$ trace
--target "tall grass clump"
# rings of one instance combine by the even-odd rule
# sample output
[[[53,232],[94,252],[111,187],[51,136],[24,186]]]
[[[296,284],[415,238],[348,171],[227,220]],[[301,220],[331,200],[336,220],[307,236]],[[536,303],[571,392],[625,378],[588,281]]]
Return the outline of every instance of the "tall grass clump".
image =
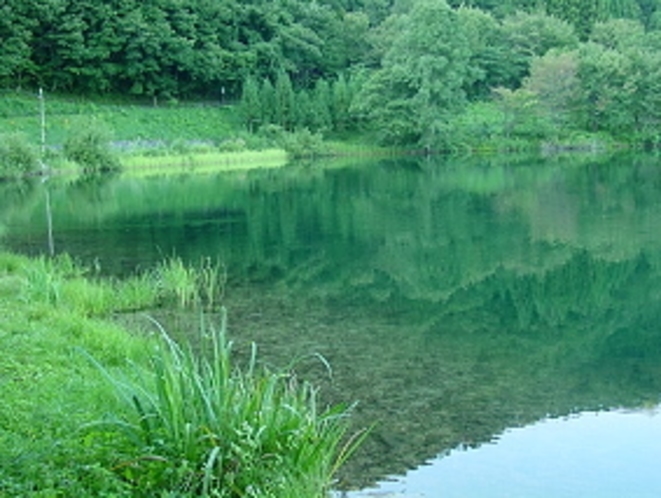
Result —
[[[226,273],[222,265],[212,262],[210,258],[204,258],[197,267],[185,264],[180,257],[172,257],[159,264],[153,272],[153,278],[162,303],[168,305],[175,305],[181,308],[199,308],[210,310],[219,303],[223,293],[226,279]]]
[[[40,166],[39,159],[39,154],[37,148],[30,143],[23,134],[12,133],[0,135],[0,179],[8,179],[17,178],[38,171]]]
[[[161,339],[148,370],[144,370],[131,381],[117,378],[100,367],[116,388],[127,410],[90,428],[118,433],[125,443],[125,458],[114,465],[115,471],[132,486],[137,496],[209,496],[225,498],[251,497],[308,498],[322,497],[327,493],[333,474],[354,449],[360,437],[343,444],[348,422],[346,408],[340,407],[323,410],[318,406],[317,391],[307,383],[300,382],[292,375],[257,368],[254,349],[247,367],[240,369],[233,366],[230,358],[232,346],[225,338],[224,311],[220,328],[205,327],[204,334],[206,348],[199,354],[174,342],[161,327]]]

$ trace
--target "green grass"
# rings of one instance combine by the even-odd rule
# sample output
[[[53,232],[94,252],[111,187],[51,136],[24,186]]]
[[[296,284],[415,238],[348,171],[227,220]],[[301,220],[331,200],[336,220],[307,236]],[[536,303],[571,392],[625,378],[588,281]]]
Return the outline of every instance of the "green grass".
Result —
[[[92,117],[112,131],[114,141],[162,141],[169,143],[179,140],[220,141],[232,137],[239,128],[238,121],[233,108],[208,104],[204,105],[195,103],[152,105],[139,104],[131,101],[112,102],[46,94],[46,132],[47,144],[55,146],[63,144],[69,135]],[[40,142],[40,126],[39,103],[37,96],[26,92],[4,92],[0,101],[0,133],[21,133],[28,137],[36,144]]]
[[[0,497],[54,497],[65,496],[106,497],[197,496],[306,498],[323,496],[337,467],[349,456],[356,443],[343,443],[347,418],[344,409],[321,410],[313,387],[284,372],[270,372],[257,368],[254,358],[244,370],[234,367],[230,360],[231,344],[226,340],[224,328],[205,327],[198,345],[207,345],[197,353],[172,341],[158,326],[154,328],[156,335],[134,336],[107,319],[112,314],[157,305],[163,295],[152,273],[123,281],[101,280],[66,257],[31,259],[0,252],[0,392]],[[182,271],[198,285],[191,299],[199,304],[214,304],[220,297],[222,278],[219,268],[206,261],[192,271],[173,259],[169,271]],[[175,281],[170,291],[186,287]]]
[[[0,258],[0,348],[3,352],[0,361],[0,496],[21,496],[40,497],[63,496],[64,489],[71,496],[130,496],[129,490],[103,465],[112,458],[112,452],[107,445],[85,439],[79,427],[97,417],[115,404],[113,391],[83,356],[76,352],[79,347],[87,350],[112,370],[124,365],[128,358],[138,362],[145,357],[148,344],[144,339],[133,337],[109,322],[72,311],[84,301],[79,288],[77,304],[64,302],[72,295],[68,278],[78,281],[77,275],[64,276],[67,272],[66,264],[31,261],[3,253]]]
[[[267,149],[265,150],[252,150],[232,152],[212,151],[208,152],[184,154],[145,155],[136,154],[122,157],[121,162],[125,171],[136,176],[143,176],[169,174],[178,174],[182,172],[194,172],[199,173],[236,170],[254,168],[275,168],[283,166],[287,163],[287,155],[282,149]]]

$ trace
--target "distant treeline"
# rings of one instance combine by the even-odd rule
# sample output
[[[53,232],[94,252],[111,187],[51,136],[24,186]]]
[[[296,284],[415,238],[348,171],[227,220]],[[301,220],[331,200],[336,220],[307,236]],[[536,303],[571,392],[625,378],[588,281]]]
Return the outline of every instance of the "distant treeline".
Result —
[[[495,139],[512,141],[546,139],[559,141],[579,133],[600,133],[655,144],[661,106],[661,0],[143,0],[5,0],[0,8],[0,86],[7,88],[35,88],[87,95],[118,94],[159,99],[198,98],[231,101],[242,99],[244,123],[250,131],[269,123],[288,128],[349,131],[357,127],[374,131],[381,141],[443,148],[487,146]]]

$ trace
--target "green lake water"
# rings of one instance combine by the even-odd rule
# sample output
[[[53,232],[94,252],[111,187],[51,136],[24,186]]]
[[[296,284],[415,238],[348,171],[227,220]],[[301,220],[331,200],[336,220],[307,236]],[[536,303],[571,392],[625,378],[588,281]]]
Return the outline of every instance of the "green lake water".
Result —
[[[56,253],[65,251],[108,274],[121,275],[149,268],[171,254],[196,264],[207,256],[224,264],[229,277],[225,293],[230,335],[239,345],[256,341],[262,361],[278,367],[293,365],[298,375],[316,381],[326,402],[357,402],[352,421],[356,429],[375,424],[370,436],[339,477],[338,489],[360,489],[345,496],[470,497],[659,496],[661,483],[656,466],[661,459],[661,415],[656,415],[661,393],[661,159],[651,155],[623,155],[611,157],[581,156],[543,158],[397,159],[339,168],[313,166],[201,176],[158,177],[146,179],[107,177],[0,185],[0,245],[32,255],[49,251],[49,230]]]

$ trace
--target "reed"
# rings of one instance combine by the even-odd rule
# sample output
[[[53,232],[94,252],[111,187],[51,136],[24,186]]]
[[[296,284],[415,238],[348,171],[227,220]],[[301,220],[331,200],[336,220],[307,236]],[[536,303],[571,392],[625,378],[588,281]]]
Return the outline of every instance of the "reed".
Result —
[[[174,493],[180,496],[311,498],[326,496],[334,473],[360,442],[360,436],[342,447],[348,426],[347,407],[320,409],[316,389],[287,372],[270,372],[257,366],[255,348],[247,367],[236,369],[231,362],[232,343],[226,340],[224,310],[220,328],[204,325],[205,352],[199,354],[174,342],[159,325],[161,339],[148,370],[143,370],[132,380],[113,376],[99,364],[97,365],[115,387],[127,409],[110,419],[93,425],[89,429],[108,431],[120,434],[125,442],[127,458],[115,465],[115,471],[131,484],[137,493],[152,496]]]
[[[225,266],[219,263],[213,263],[209,257],[203,259],[198,272],[198,280],[199,298],[201,303],[207,311],[213,310],[216,305],[220,304],[224,295],[225,285],[227,281],[227,270]]]
[[[223,295],[225,282],[227,277],[225,268],[219,263],[215,263],[209,258],[204,258],[198,266],[188,265],[184,263],[180,257],[173,257],[164,261],[157,266],[152,275],[153,280],[158,291],[159,297],[163,305],[174,305],[180,308],[190,308],[210,310],[218,305]]]
[[[182,308],[188,308],[198,301],[197,276],[194,270],[184,264],[181,258],[177,257],[173,257],[160,263],[153,272],[153,277],[160,297],[164,304],[174,304]]]

